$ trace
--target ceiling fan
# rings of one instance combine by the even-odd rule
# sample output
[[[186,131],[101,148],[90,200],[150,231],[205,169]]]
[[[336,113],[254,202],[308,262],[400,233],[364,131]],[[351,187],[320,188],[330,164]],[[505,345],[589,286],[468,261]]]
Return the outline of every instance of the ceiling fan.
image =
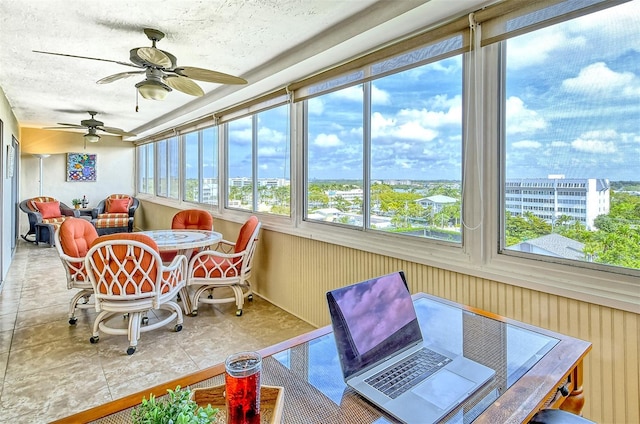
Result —
[[[146,79],[134,85],[145,99],[163,100],[170,91],[174,89],[193,96],[200,96],[204,95],[202,88],[192,80],[223,84],[246,84],[247,80],[219,72],[206,69],[188,66],[178,66],[176,57],[170,53],[156,48],[156,43],[164,38],[165,34],[158,30],[145,28],[144,32],[152,43],[152,47],[141,47],[130,49],[130,62],[125,62],[106,59],[48,52],[34,50],[33,52],[62,56],[110,62],[141,69],[137,71],[121,72],[98,80],[97,84],[104,84],[145,73]]]
[[[85,129],[89,132],[83,136],[85,141],[92,142],[97,142],[101,139],[97,132],[101,131],[112,134],[123,136],[135,136],[136,134],[128,132],[118,128],[110,127],[105,127],[103,122],[95,119],[96,111],[87,111],[91,115],[91,119],[82,120],[80,124],[57,123],[63,127],[48,127],[44,129]]]

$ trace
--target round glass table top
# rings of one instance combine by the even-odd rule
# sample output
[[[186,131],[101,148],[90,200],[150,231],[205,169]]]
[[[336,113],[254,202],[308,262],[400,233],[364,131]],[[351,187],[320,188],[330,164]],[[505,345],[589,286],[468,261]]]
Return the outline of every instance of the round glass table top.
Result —
[[[165,230],[160,230],[144,231],[140,233],[150,236],[156,243],[159,250],[179,250],[190,249],[207,246],[218,243],[222,238],[222,234],[217,232],[204,230],[186,230],[169,229]]]

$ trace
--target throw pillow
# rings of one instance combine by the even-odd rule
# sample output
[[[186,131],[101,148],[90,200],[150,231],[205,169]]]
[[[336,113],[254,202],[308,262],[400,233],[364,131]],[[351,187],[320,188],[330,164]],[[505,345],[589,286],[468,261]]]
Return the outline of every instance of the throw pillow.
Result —
[[[61,214],[59,202],[35,202],[36,207],[41,214],[43,219],[55,218],[62,216]]]
[[[128,213],[130,199],[126,198],[121,199],[110,199],[108,204],[107,213]]]

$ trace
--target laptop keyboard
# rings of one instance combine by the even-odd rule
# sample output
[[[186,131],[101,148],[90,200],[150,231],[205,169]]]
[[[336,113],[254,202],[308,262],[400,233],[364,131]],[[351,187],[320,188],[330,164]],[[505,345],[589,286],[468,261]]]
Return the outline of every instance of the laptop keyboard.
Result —
[[[423,348],[396,364],[366,379],[365,382],[383,393],[393,399],[415,386],[452,361],[451,359],[445,356],[426,348]]]

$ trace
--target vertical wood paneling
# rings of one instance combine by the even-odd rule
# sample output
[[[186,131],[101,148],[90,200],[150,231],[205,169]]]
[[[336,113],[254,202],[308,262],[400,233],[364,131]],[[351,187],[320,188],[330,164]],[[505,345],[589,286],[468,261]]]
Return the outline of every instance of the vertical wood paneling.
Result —
[[[252,283],[257,294],[315,326],[323,326],[329,323],[325,294],[329,290],[365,279],[401,269],[407,272],[411,292],[425,292],[483,309],[514,319],[553,330],[591,342],[594,347],[585,359],[584,384],[586,403],[583,413],[585,417],[602,424],[640,423],[639,393],[640,389],[640,319],[638,314],[617,310],[453,272],[321,242],[263,230],[256,254]],[[222,232],[227,239],[234,239],[239,229],[239,224],[216,220],[215,229]],[[152,212],[157,208],[145,208],[146,222],[160,222],[168,214],[162,208],[157,217]]]

